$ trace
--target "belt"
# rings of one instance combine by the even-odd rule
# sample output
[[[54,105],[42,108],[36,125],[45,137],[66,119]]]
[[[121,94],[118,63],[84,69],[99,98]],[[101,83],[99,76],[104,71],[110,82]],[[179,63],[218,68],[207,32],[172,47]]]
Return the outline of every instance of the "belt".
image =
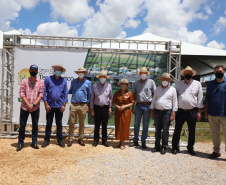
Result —
[[[194,111],[192,110],[196,109],[198,108],[188,109],[184,109],[178,108],[178,110],[181,110],[185,112]]]
[[[74,104],[78,104],[78,105],[82,104],[86,104],[86,102],[83,102],[79,103],[72,103]]]
[[[151,105],[151,102],[136,102],[143,105]]]
[[[171,111],[173,109],[154,109],[161,112],[166,111]]]
[[[98,105],[95,104],[93,105],[101,108],[109,107],[109,105]]]

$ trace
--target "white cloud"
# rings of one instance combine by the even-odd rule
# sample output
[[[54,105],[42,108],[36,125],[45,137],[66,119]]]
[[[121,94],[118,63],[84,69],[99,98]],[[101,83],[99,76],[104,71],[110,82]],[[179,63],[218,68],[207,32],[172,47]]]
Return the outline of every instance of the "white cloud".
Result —
[[[226,46],[222,43],[223,42],[219,43],[215,40],[212,41],[207,44],[208,47],[219,49],[224,49],[225,47]]]
[[[226,28],[226,17],[222,17],[222,15],[215,24],[214,26],[214,30],[216,34],[218,34]]]
[[[140,23],[140,22],[139,18],[138,20],[130,19],[126,21],[124,25],[125,28],[134,28],[134,29],[138,27]]]
[[[100,11],[96,13],[90,18],[85,21],[84,26],[83,24],[84,28],[83,36],[90,37],[109,37],[113,38],[118,37],[122,34],[122,26],[128,18],[133,18],[135,17],[141,12],[143,0],[105,0],[104,2],[98,1],[98,6],[100,7]]]
[[[196,44],[204,44],[207,39],[205,34],[202,30],[188,31],[186,26],[195,19],[207,19],[206,15],[202,13],[198,12],[202,4],[206,2],[206,0],[186,0],[182,1],[174,0],[169,1],[167,0],[157,0],[159,1],[151,0],[146,0],[145,6],[147,9],[147,15],[145,18],[148,24],[148,28],[145,30],[154,34],[174,39],[188,42]]]
[[[211,9],[210,9],[209,5],[205,5],[205,10],[207,14],[211,15],[212,13]]]
[[[36,32],[32,33],[36,35],[47,36],[59,36],[70,37],[74,37],[78,36],[78,32],[75,27],[69,26],[68,27],[67,23],[50,22],[44,23],[43,23],[38,26]]]
[[[52,15],[54,19],[61,18],[63,18],[66,22],[71,23],[76,23],[88,18],[89,17],[94,13],[94,9],[88,5],[88,0],[49,0],[52,10]]]
[[[21,4],[24,8],[29,9],[33,8],[41,1],[39,0],[21,0]]]
[[[121,31],[120,35],[117,37],[115,38],[120,39],[125,39],[127,34],[125,31]]]

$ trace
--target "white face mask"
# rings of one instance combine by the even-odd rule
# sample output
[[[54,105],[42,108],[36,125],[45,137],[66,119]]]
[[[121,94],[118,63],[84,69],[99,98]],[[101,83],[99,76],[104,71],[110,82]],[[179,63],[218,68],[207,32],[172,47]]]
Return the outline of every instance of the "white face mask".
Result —
[[[100,81],[102,84],[106,82],[106,78],[100,78]]]
[[[148,77],[147,76],[146,74],[141,74],[141,79],[144,80]]]
[[[169,82],[167,81],[162,81],[162,85],[165,87],[166,86],[168,86]]]
[[[78,73],[78,76],[79,78],[83,78],[84,77],[84,73]]]

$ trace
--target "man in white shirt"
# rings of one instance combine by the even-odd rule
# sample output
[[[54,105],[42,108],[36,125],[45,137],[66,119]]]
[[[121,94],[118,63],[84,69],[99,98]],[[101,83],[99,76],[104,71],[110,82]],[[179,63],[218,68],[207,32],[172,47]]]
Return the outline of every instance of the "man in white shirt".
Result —
[[[178,111],[176,117],[176,123],[172,144],[172,154],[176,154],[180,151],[179,148],[180,135],[184,122],[187,121],[189,133],[187,149],[188,149],[189,154],[193,155],[197,155],[196,154],[194,150],[195,138],[196,120],[200,122],[201,116],[201,112],[203,107],[203,94],[202,87],[200,82],[192,79],[192,76],[195,76],[196,72],[189,66],[188,66],[183,70],[181,71],[181,75],[184,76],[184,80],[181,81],[177,83],[176,87],[178,99]]]
[[[155,132],[155,147],[153,152],[156,152],[161,151],[161,154],[165,154],[168,146],[169,128],[170,122],[174,120],[175,118],[175,112],[177,111],[178,107],[177,102],[177,98],[176,89],[169,84],[172,79],[170,78],[170,74],[164,72],[160,78],[162,85],[156,88],[152,101],[151,106],[151,118],[154,119],[154,123],[156,131]],[[162,146],[160,146],[160,141],[162,138]],[[162,137],[161,134],[161,130],[163,130]]]

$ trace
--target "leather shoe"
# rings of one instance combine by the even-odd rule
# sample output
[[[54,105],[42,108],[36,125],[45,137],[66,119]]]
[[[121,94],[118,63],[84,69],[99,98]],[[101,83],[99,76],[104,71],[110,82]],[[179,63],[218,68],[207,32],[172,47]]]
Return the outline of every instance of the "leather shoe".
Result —
[[[142,149],[147,149],[147,147],[145,143],[142,143]]]
[[[180,152],[180,150],[178,149],[175,150],[174,148],[172,151],[172,154],[176,155],[176,154]]]
[[[39,145],[38,147],[37,143],[33,143],[32,142],[31,147],[35,149],[39,149]]]
[[[18,144],[17,151],[21,151],[23,147],[23,144]]]
[[[78,142],[81,146],[85,146],[85,144],[83,140],[81,139],[79,139]]]
[[[161,152],[160,153],[164,155],[166,152],[166,148],[162,147],[161,150]]]
[[[188,150],[188,153],[193,156],[197,155],[195,154],[197,153],[193,150]]]
[[[154,152],[160,152],[160,148],[153,147],[155,148],[151,151]]]
[[[139,146],[138,142],[133,142],[129,144],[129,147]]]
[[[208,156],[209,159],[213,159],[217,158],[221,156],[221,153],[218,153],[214,152]]]
[[[49,145],[49,142],[45,141],[44,142],[42,145],[42,148],[44,148]]]
[[[72,146],[73,141],[68,141],[68,142],[67,146],[70,147]]]
[[[95,140],[92,146],[96,147],[98,144],[97,140],[96,142]]]
[[[110,147],[110,146],[107,141],[106,141],[102,143],[105,147]]]
[[[58,145],[63,148],[65,147],[65,143],[64,145],[63,141],[58,141]]]

